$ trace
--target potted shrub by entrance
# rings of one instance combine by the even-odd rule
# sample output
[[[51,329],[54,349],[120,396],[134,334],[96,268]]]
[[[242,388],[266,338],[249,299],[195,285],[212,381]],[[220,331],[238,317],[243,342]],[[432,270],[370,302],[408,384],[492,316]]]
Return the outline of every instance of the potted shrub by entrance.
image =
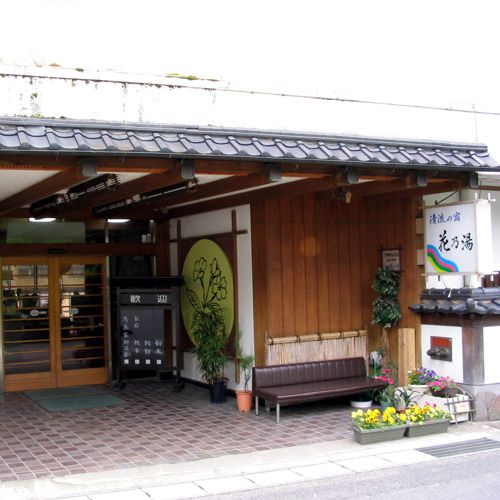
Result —
[[[228,360],[228,356],[225,351],[227,339],[225,332],[225,324],[221,309],[215,304],[211,307],[207,307],[196,311],[193,320],[193,335],[196,343],[193,351],[196,356],[203,379],[209,384],[211,400],[212,403],[224,403],[226,400],[226,379],[224,376],[224,367]]]
[[[222,300],[226,298],[227,292],[227,279],[223,274],[215,256],[209,265],[207,259],[201,257],[193,263],[193,281],[198,284],[197,289],[185,288],[187,300],[192,310],[191,325],[191,336],[194,346],[193,351],[197,359],[199,369],[204,380],[209,384],[211,399],[212,403],[222,403],[226,401],[226,384],[227,380],[224,376],[224,367],[229,357],[226,351],[227,333]]]
[[[395,408],[391,407],[385,410],[383,414],[377,409],[370,409],[364,412],[360,409],[352,413],[352,420],[354,439],[360,444],[370,444],[403,438],[406,428],[406,414],[397,414]]]
[[[248,388],[249,381],[251,376],[251,370],[253,366],[254,362],[254,358],[251,354],[246,356],[239,356],[239,365],[240,369],[243,373],[244,383],[244,390],[236,390],[237,407],[240,412],[246,413],[251,411],[252,405],[252,392]]]
[[[205,331],[204,339],[193,349],[197,357],[199,367],[203,377],[209,384],[211,403],[226,403],[226,384],[227,380],[224,376],[224,367],[229,359],[224,350],[225,344],[225,335],[222,339],[220,335],[215,334],[215,325],[213,330],[209,329]]]

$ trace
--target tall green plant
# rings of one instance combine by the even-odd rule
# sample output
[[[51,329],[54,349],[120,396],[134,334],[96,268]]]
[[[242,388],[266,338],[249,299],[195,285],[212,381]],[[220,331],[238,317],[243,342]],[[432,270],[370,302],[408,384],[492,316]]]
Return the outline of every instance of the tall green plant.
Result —
[[[380,296],[373,303],[373,308],[372,323],[379,325],[382,329],[382,344],[385,352],[388,353],[388,346],[387,329],[395,326],[402,316],[398,299],[398,295],[400,288],[400,277],[399,272],[380,268],[378,271],[374,281],[372,287]]]

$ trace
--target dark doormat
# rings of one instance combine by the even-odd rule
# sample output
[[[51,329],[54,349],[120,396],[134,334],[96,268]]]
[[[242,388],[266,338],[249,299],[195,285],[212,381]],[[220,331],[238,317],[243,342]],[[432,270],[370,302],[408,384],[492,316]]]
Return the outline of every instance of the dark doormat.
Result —
[[[77,387],[73,388],[67,388],[25,391],[26,395],[49,412],[78,410],[112,406],[126,404],[126,401],[98,387]]]

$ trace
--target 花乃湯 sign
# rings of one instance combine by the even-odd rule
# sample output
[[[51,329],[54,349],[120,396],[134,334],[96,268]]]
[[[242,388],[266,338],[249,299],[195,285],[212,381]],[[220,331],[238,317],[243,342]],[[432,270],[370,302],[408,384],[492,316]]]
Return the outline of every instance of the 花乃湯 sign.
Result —
[[[484,199],[474,202],[468,202],[428,207],[425,210],[425,242],[426,248],[425,271],[428,274],[458,273],[463,274],[488,274],[492,272],[492,239],[490,203]]]

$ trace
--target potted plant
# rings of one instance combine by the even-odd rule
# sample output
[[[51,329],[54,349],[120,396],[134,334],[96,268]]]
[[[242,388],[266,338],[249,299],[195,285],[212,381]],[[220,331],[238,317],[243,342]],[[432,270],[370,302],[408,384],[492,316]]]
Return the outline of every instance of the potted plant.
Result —
[[[388,357],[389,349],[389,345],[387,333],[387,329],[395,326],[401,317],[401,312],[398,299],[398,295],[400,288],[400,276],[398,272],[392,270],[380,268],[377,273],[374,281],[372,287],[380,296],[372,303],[373,307],[372,324],[379,325],[382,329],[382,343],[384,356]]]
[[[396,408],[397,406],[398,411],[402,412],[406,412],[407,408],[408,408],[418,400],[420,393],[413,391],[408,388],[403,388],[401,387],[396,389],[395,394]]]
[[[364,409],[370,408],[372,406],[373,398],[373,391],[368,391],[361,393],[350,397],[350,405],[355,408]]]
[[[227,380],[224,376],[224,368],[229,358],[226,352],[227,337],[224,317],[222,308],[219,300],[225,296],[226,290],[226,280],[221,274],[220,268],[215,257],[211,262],[207,273],[207,260],[201,257],[195,264],[193,272],[194,282],[199,281],[201,293],[197,293],[189,288],[185,289],[189,302],[193,309],[192,326],[192,335],[194,346],[193,351],[197,359],[199,368],[203,378],[209,385],[212,403],[222,403],[226,401],[226,384]],[[209,274],[205,284],[205,273]]]
[[[395,409],[391,407],[386,409],[383,413],[378,409],[369,409],[365,412],[361,409],[351,413],[354,438],[359,444],[370,444],[403,438],[406,428],[406,414],[397,414]]]
[[[198,366],[203,377],[209,385],[211,398],[211,403],[224,403],[226,400],[226,384],[227,380],[224,376],[224,367],[228,360],[228,356],[225,352],[226,338],[224,331],[224,321],[221,315],[212,312],[205,313],[198,318],[199,324],[199,329],[194,329],[194,336],[197,340],[197,344],[193,350],[196,356],[198,362]]]
[[[432,370],[422,367],[412,370],[408,371],[408,387],[412,390],[421,394],[425,394],[429,392],[430,388],[427,384],[435,380],[436,378],[436,373]]]
[[[243,374],[244,386],[244,390],[236,390],[237,407],[240,412],[246,413],[251,411],[252,405],[252,392],[248,389],[248,385],[251,377],[251,372],[254,362],[254,357],[251,355],[239,355],[239,367]]]
[[[394,383],[394,379],[390,376],[391,372],[391,368],[381,368],[378,374],[371,377],[375,380],[379,380],[387,383],[386,388],[375,391],[375,400],[380,404],[382,412],[389,407],[395,407],[396,403],[395,398],[395,393],[396,389]]]
[[[451,397],[455,397],[457,392],[457,386],[455,381],[449,377],[441,376],[427,383],[427,385],[430,389],[433,396],[446,398]]]

